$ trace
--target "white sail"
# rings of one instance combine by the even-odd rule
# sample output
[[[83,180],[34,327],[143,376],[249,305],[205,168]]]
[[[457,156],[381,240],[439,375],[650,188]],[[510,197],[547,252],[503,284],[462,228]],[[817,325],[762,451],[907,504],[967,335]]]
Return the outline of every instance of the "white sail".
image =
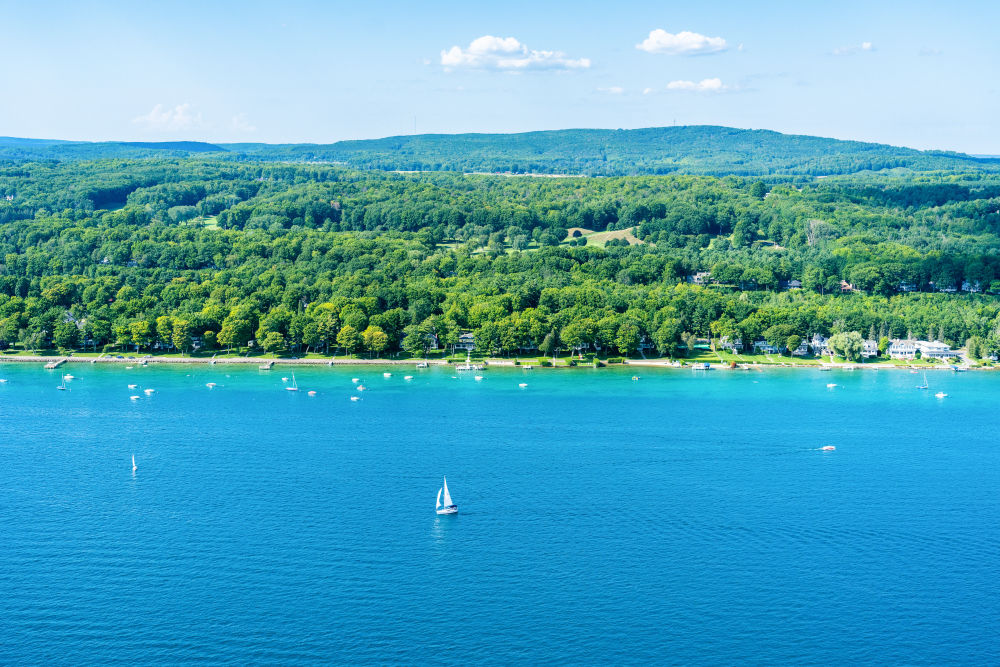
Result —
[[[441,501],[442,489],[439,489],[439,491],[437,495],[436,508],[438,510],[441,506]]]
[[[447,486],[446,478],[445,476],[443,485],[444,503],[445,506],[451,506],[455,503],[453,503]]]
[[[136,466],[134,454],[132,456],[132,468],[134,472],[137,468]]]

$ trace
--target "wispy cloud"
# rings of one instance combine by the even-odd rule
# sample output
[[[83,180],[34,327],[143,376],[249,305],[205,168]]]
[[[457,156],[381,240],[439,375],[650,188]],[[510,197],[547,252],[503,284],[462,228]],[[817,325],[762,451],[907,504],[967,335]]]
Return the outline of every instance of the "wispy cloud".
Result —
[[[730,89],[718,78],[707,78],[698,82],[687,80],[678,80],[672,81],[667,84],[667,91],[673,91],[706,92],[722,92]]]
[[[702,55],[720,52],[727,48],[726,40],[720,37],[709,37],[701,34],[688,31],[684,31],[674,34],[669,33],[661,29],[655,29],[650,32],[648,37],[636,46],[637,49],[651,53],[673,55]]]
[[[597,90],[604,93],[614,95],[620,95],[624,93],[625,89],[620,86],[611,86],[609,87],[599,87]]]
[[[256,132],[257,127],[251,123],[246,113],[241,112],[232,118],[230,124],[232,130],[242,133],[251,133]]]
[[[157,103],[149,113],[135,118],[131,121],[149,130],[160,131],[169,131],[188,130],[201,127],[203,123],[201,113],[194,111],[191,103],[183,103],[171,108]]]
[[[852,55],[867,52],[871,52],[875,50],[873,43],[869,41],[865,41],[860,44],[840,47],[833,50],[833,55],[840,56]]]
[[[457,45],[440,53],[440,64],[447,69],[457,69],[461,68],[509,71],[587,69],[592,64],[588,58],[570,58],[560,51],[538,50],[530,49],[513,37],[498,37],[486,35],[473,40],[465,50]]]
[[[923,47],[918,51],[918,55],[924,57],[938,56],[943,54],[943,51],[941,49],[929,47]]]

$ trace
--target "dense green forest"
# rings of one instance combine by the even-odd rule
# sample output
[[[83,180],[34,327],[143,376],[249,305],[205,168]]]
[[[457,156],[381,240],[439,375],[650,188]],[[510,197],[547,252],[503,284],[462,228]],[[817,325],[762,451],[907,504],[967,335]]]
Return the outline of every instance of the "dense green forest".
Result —
[[[594,176],[683,174],[755,176],[798,175],[837,175],[896,168],[918,171],[998,170],[1000,160],[943,152],[927,152],[879,144],[713,126],[684,126],[626,130],[581,129],[502,134],[416,135],[322,144],[213,144],[198,142],[164,142],[160,143],[108,142],[88,143],[0,138],[0,160],[68,160],[114,158],[144,158],[158,155],[185,156],[208,152],[230,160],[335,163],[354,168],[405,171],[440,171],[590,175]]]
[[[918,172],[906,169],[822,178],[675,175],[586,178],[541,178],[449,173],[403,174],[330,165],[239,161],[210,155],[202,157],[10,162],[0,168],[0,345],[106,349],[171,345],[187,350],[195,337],[211,348],[246,347],[251,340],[268,351],[421,351],[435,339],[445,346],[470,330],[481,350],[507,355],[572,348],[634,353],[645,343],[664,355],[682,352],[696,338],[727,336],[779,344],[818,333],[857,331],[867,336],[938,338],[959,346],[972,337],[986,352],[1000,345],[1000,176],[982,170]],[[712,277],[692,285],[690,276],[709,271]]]

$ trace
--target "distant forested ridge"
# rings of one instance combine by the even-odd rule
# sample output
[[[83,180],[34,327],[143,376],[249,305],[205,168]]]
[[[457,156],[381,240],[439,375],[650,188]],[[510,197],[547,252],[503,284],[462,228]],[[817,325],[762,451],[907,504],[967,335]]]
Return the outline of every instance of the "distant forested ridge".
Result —
[[[186,348],[195,337],[211,348],[255,346],[269,350],[421,351],[432,339],[445,344],[470,330],[480,350],[510,355],[560,347],[635,353],[643,343],[666,355],[688,348],[694,337],[761,339],[784,345],[810,335],[854,331],[877,338],[912,335],[960,344],[974,338],[977,350],[1000,350],[1000,175],[980,170],[915,173],[904,170],[782,182],[736,176],[679,175],[594,178],[541,178],[449,173],[403,174],[330,165],[237,161],[212,154],[190,158],[161,153],[157,159],[15,162],[0,167],[0,345],[149,349],[155,345]]]
[[[879,144],[713,126],[685,126],[626,130],[581,129],[502,134],[415,135],[322,144],[213,144],[197,142],[140,143],[130,142],[87,143],[0,139],[0,160],[138,158],[162,155],[186,156],[201,153],[217,153],[231,160],[336,163],[354,168],[394,171],[447,171],[501,173],[563,174],[601,176],[685,174],[758,177],[837,175],[902,168],[914,171],[997,171],[1000,160],[955,153],[921,151]]]

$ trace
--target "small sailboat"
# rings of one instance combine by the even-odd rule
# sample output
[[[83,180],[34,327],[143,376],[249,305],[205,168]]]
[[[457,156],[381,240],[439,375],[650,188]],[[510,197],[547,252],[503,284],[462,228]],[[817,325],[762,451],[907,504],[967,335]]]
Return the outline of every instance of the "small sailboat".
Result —
[[[291,377],[291,386],[285,387],[286,391],[298,391],[297,383],[294,374],[294,372]]]
[[[134,453],[132,455],[132,472],[135,472],[137,469]]]
[[[69,389],[66,384],[66,377],[64,374],[62,377],[62,384],[57,387],[58,390],[62,390],[65,391]]]
[[[922,385],[920,385],[916,386],[917,389],[921,389],[924,390],[929,389],[929,382],[928,384],[926,373],[924,373],[923,378],[924,380]]]
[[[436,504],[436,513],[440,515],[458,513],[457,505],[453,503],[447,485],[446,477],[444,477],[443,486],[438,492]],[[442,503],[442,493],[443,495],[443,506]]]

